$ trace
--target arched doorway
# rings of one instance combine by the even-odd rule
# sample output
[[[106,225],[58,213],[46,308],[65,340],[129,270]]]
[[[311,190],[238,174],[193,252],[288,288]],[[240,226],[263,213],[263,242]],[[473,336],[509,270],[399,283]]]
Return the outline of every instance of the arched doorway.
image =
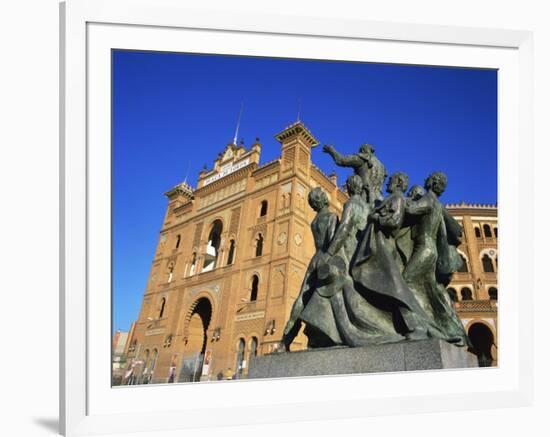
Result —
[[[242,376],[244,369],[245,347],[245,340],[242,338],[240,338],[238,343],[237,350],[235,369],[235,373],[237,376],[238,379]]]
[[[207,343],[207,333],[210,323],[212,315],[212,306],[208,298],[202,297],[195,301],[191,306],[185,333],[185,347],[179,381],[182,382],[192,382],[200,380]]]
[[[490,328],[484,324],[479,322],[471,325],[468,331],[468,335],[471,341],[474,351],[478,358],[479,367],[489,367],[492,365],[493,361],[491,350],[494,343],[494,337]]]

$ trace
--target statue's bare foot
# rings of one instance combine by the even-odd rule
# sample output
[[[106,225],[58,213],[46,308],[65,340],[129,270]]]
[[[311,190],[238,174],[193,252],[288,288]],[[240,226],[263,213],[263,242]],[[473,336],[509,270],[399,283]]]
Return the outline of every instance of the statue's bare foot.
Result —
[[[284,353],[289,351],[289,345],[287,345],[282,341],[279,343],[274,344],[274,347],[272,353]]]
[[[426,329],[417,328],[412,331],[408,333],[405,334],[405,338],[408,340],[423,340],[428,338],[428,334]]]
[[[456,336],[458,337],[454,337],[447,339],[448,342],[456,346],[462,347],[467,345],[466,344],[465,339],[462,337]]]

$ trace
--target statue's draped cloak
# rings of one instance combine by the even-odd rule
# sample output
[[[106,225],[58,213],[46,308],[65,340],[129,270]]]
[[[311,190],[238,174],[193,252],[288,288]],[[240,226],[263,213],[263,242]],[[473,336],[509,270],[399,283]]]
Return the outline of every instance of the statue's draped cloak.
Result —
[[[457,246],[461,243],[462,228],[458,222],[453,218],[445,208],[442,208],[443,218],[438,231],[437,240],[437,249],[438,255],[436,267],[436,274],[438,281],[442,283],[445,287],[450,283],[451,277],[454,272],[459,271],[463,264],[462,258],[457,251]]]
[[[317,285],[317,268],[322,261],[327,249],[329,246],[336,230],[339,222],[338,216],[332,212],[324,216],[326,219],[326,228],[323,233],[322,226],[319,225],[320,214],[318,214],[311,224],[311,228],[315,241],[317,251],[311,259],[306,271],[299,294],[292,307],[291,314],[284,331],[285,336],[290,335],[291,332],[295,331],[292,336],[297,334],[302,313],[309,303]]]
[[[340,233],[336,233],[334,240],[348,239],[339,249],[332,259],[339,259],[344,268],[340,270],[334,281],[327,284],[320,283],[317,279],[317,286],[312,292],[307,304],[302,312],[300,317],[307,327],[313,328],[313,333],[321,333],[329,339],[335,345],[361,346],[393,342],[403,339],[394,328],[391,314],[376,307],[368,302],[356,289],[348,269],[357,244],[357,239],[362,237],[368,214],[368,208],[362,208],[359,204],[346,204],[342,220]]]
[[[351,266],[351,274],[357,285],[361,287],[369,298],[376,300],[380,296],[392,299],[394,303],[407,308],[425,319],[425,314],[411,290],[402,277],[402,268],[399,259],[398,249],[393,239],[377,228],[376,224],[370,223],[367,227]]]

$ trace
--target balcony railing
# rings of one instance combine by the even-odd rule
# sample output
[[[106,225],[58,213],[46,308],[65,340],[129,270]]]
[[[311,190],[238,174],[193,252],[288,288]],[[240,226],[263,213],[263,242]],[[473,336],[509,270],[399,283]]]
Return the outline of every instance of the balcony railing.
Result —
[[[496,312],[498,307],[498,302],[495,300],[464,300],[457,303],[456,307],[458,313],[467,312]]]
[[[265,301],[251,301],[249,302],[245,302],[240,304],[239,308],[236,312],[240,314],[242,313],[253,312],[260,309],[264,309],[265,305]]]

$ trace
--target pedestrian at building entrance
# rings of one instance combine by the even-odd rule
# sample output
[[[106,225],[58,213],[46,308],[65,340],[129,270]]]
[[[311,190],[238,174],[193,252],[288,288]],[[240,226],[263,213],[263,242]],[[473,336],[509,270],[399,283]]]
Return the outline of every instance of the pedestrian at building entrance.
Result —
[[[228,368],[226,372],[226,380],[230,380],[233,379],[233,373],[231,369],[232,368]]]

